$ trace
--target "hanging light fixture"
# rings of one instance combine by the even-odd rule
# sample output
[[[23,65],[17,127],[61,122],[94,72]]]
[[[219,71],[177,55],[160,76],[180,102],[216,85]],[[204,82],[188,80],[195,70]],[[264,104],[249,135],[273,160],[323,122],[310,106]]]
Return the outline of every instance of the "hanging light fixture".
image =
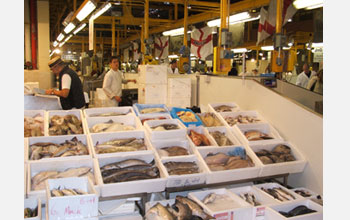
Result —
[[[86,23],[82,23],[73,33],[75,35],[80,31],[86,26]]]
[[[62,33],[60,33],[57,38],[57,41],[60,42],[63,40],[64,36],[64,34]]]
[[[67,35],[68,34],[77,26],[73,23],[75,22],[71,22],[65,27],[64,31]]]
[[[260,18],[260,15],[256,16],[257,17],[253,16],[247,12],[241,12],[243,13],[234,14],[236,15],[231,15],[229,18],[229,24],[234,24],[251,21],[256,20]],[[215,26],[219,27],[221,23],[221,20],[219,19],[214,20],[210,21],[206,24],[210,27],[215,27]]]
[[[95,12],[93,12],[95,13],[91,16],[93,20],[97,19],[100,15],[104,14],[110,7],[111,9],[112,4],[107,2],[106,2]]]
[[[295,0],[293,3],[294,7],[297,9],[304,9],[309,10],[321,7],[323,7],[323,0]]]
[[[79,7],[81,8],[76,16],[76,18],[80,21],[84,20],[96,7],[96,3],[92,0],[85,0],[81,6]]]

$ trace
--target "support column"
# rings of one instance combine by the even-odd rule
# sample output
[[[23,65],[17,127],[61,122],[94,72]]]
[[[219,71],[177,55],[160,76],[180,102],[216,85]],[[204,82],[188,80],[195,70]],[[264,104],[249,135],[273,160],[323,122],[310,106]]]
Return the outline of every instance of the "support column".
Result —
[[[187,43],[188,39],[187,38],[188,22],[187,19],[188,21],[188,0],[185,0],[184,3],[184,43],[182,43],[186,46],[188,45]]]
[[[37,1],[35,0],[30,0],[30,20],[31,38],[31,51],[32,63],[33,69],[37,69],[37,44],[38,40],[37,35]]]
[[[45,1],[41,0],[43,1],[37,1],[37,35],[38,42],[37,59],[38,69],[41,71],[45,71],[49,72],[48,61],[49,63],[50,38],[50,28],[49,7],[49,1]]]
[[[174,18],[176,22],[178,19],[178,5],[179,4],[175,3],[175,9],[174,16],[175,14]]]
[[[26,0],[24,2],[24,25],[25,43],[25,47],[24,56],[25,54],[24,61],[27,62],[31,62],[31,44],[30,35],[31,37],[30,28],[30,19],[29,6],[29,2],[30,1]]]
[[[85,38],[86,37],[82,36],[82,52],[86,51],[85,50],[84,45],[85,47],[84,43],[85,45]]]
[[[145,34],[144,37],[146,39],[150,38],[149,37],[149,0],[145,0],[145,5],[144,18],[145,22],[144,33]]]
[[[121,34],[119,30],[117,33],[117,55],[120,55],[120,34]]]
[[[115,50],[115,20],[113,17],[112,24],[112,52],[114,48]]]
[[[144,56],[145,53],[145,49],[144,36],[144,24],[142,24],[141,27],[141,34],[140,38],[141,44],[141,52]]]

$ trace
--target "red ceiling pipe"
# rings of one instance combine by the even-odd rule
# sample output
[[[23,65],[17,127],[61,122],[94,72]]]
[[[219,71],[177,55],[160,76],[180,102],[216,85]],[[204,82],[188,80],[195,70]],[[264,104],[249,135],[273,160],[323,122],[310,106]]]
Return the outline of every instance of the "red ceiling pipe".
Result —
[[[32,65],[33,69],[37,69],[37,0],[29,0],[30,6],[30,22],[31,40],[31,49],[32,61]]]

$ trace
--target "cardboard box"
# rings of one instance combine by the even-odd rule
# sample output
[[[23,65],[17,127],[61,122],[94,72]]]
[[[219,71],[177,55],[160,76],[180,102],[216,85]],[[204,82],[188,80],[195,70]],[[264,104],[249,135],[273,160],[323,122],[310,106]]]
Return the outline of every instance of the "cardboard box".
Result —
[[[255,166],[254,167],[250,167],[234,169],[219,171],[211,171],[209,167],[206,163],[205,160],[206,156],[210,153],[217,154],[215,153],[221,152],[226,154],[231,151],[233,151],[236,147],[234,146],[230,146],[232,147],[217,147],[197,148],[197,150],[199,158],[203,163],[204,164],[207,171],[207,179],[206,183],[209,184],[225,182],[254,178],[258,177],[259,173],[260,173],[261,167],[258,163],[256,158],[253,157],[252,153],[246,150],[246,154],[251,158]],[[245,147],[241,146],[239,147],[241,147],[245,149]]]
[[[323,207],[316,203],[310,200],[304,200],[302,201],[291,202],[286,204],[271,205],[269,208],[271,212],[269,215],[272,216],[267,219],[271,219],[273,220],[278,219],[287,220],[322,220],[323,218]],[[296,207],[302,205],[304,205],[310,209],[314,210],[317,212],[305,214],[287,218],[280,214],[279,211],[289,212],[290,211]]]
[[[48,119],[46,113],[46,111],[44,110],[24,110],[24,116],[31,117],[33,117],[39,114],[42,118],[43,116],[43,129],[42,131],[43,135],[41,136],[48,136],[48,130],[49,122],[47,121]]]
[[[218,103],[209,103],[208,106],[208,110],[209,112],[213,112],[220,113],[216,111],[215,110],[214,108],[222,105],[226,105],[231,107],[232,109],[231,113],[232,112],[235,112],[240,110],[239,106],[234,102],[222,102]]]
[[[145,119],[160,120],[155,118],[164,117],[166,119],[172,119],[172,118],[169,114],[165,113],[159,113],[157,114],[147,114],[139,115],[138,118],[140,119],[141,123],[142,124],[143,124],[142,121],[143,120]]]
[[[244,201],[247,202],[240,196],[243,195],[243,197],[245,193],[248,193],[253,194],[256,199],[256,201],[260,203],[262,205],[254,206],[253,209],[253,220],[257,219],[258,220],[263,220],[265,216],[265,210],[267,206],[275,204],[278,204],[277,201],[269,197],[265,194],[264,194],[259,190],[253,186],[243,186],[245,187],[240,187],[228,189],[231,192],[238,196]]]
[[[278,204],[294,202],[294,201],[298,201],[305,200],[305,198],[286,188],[277,183],[265,183],[261,184],[254,185],[257,189],[261,190],[261,192],[268,196],[269,197],[277,201]],[[288,201],[281,201],[277,199],[276,199],[271,195],[262,190],[263,189],[261,188],[268,189],[274,188],[277,187],[282,188],[282,189],[290,194],[296,198]]]
[[[24,199],[24,209],[26,208],[35,209],[37,206],[37,210],[38,214],[36,217],[26,218],[24,219],[29,220],[41,220],[42,218],[41,201],[39,198],[27,198],[29,199]]]
[[[260,120],[260,121],[252,123],[248,123],[251,124],[256,124],[263,123],[267,123],[267,121],[256,111],[239,111],[237,112],[222,112],[218,113],[218,117],[225,125],[225,126],[229,127],[233,127],[234,126],[230,126],[225,119],[226,117],[230,117],[235,118],[239,116],[240,115],[244,116],[248,116],[253,117]]]
[[[234,144],[229,146],[241,146],[242,144],[239,140],[239,139],[235,137],[235,135],[231,133],[230,129],[229,129],[226,127],[208,127],[206,128],[210,136],[212,136],[216,144],[216,146],[223,147],[225,146],[219,146],[215,139],[211,134],[213,132],[218,131],[225,134],[224,135]]]
[[[177,119],[168,119],[166,120],[155,120],[147,121],[144,123],[144,127],[146,131],[149,136],[151,141],[168,139],[185,139],[186,137],[186,127]],[[151,127],[157,126],[163,124],[173,124],[178,125],[179,129],[160,131],[156,131],[151,129]]]
[[[143,130],[142,124],[141,123],[139,119],[135,116],[131,115],[126,115],[128,116],[120,116],[100,117],[89,117],[85,119],[86,121],[86,129],[90,135],[91,134],[95,132],[91,132],[91,128],[95,125],[101,123],[106,123],[110,121],[111,119],[115,124],[116,122],[131,126],[135,128],[135,130]],[[114,132],[125,132],[123,131],[111,131]]]
[[[245,125],[241,124],[240,125],[236,125],[231,129],[234,134],[239,138],[242,143],[250,145],[268,144],[277,143],[283,141],[284,141],[275,128],[273,128],[270,124],[266,123],[262,123],[260,124],[249,124]],[[248,131],[253,131],[251,130],[255,130],[263,133],[268,135],[274,139],[251,141],[250,141],[245,137],[244,133]]]
[[[195,149],[209,148],[214,147],[218,147],[217,143],[211,135],[209,135],[208,131],[205,127],[201,126],[195,127],[191,127],[189,126],[187,130],[187,137],[191,146]],[[196,146],[193,142],[190,137],[190,131],[192,130],[198,133],[206,135],[204,136],[209,140],[210,144],[210,146]]]
[[[165,186],[167,180],[164,173],[160,168],[160,162],[154,158],[153,152],[136,152],[131,154],[125,155],[113,156],[105,157],[101,157],[96,160],[94,165],[96,170],[98,170],[98,183],[100,187],[102,197],[117,196],[132,194],[143,193],[160,192],[165,190]],[[143,160],[148,163],[155,160],[155,163],[159,170],[160,174],[160,178],[155,179],[139,180],[131,181],[116,183],[112,183],[104,184],[100,168],[108,164],[122,161],[128,159],[138,159]]]
[[[153,114],[151,115],[158,114],[162,114],[167,113],[165,114],[170,114],[170,113],[166,105],[164,104],[142,104],[137,103],[133,104],[133,107],[135,111],[137,116],[146,115],[148,115]],[[140,112],[144,109],[148,109],[146,108],[161,108],[165,109],[165,112],[153,113],[142,113]]]
[[[71,114],[76,116],[82,123],[83,130],[83,134],[87,134],[87,131],[85,130],[83,117],[82,110],[78,109],[73,109],[75,110],[55,110],[49,111],[47,112],[47,116],[48,128],[50,128],[49,125],[51,117],[55,115],[63,116]],[[50,136],[49,132],[48,135]]]
[[[25,156],[25,160],[31,163],[35,163],[40,161],[44,161],[67,160],[74,158],[75,159],[90,159],[92,158],[92,154],[91,147],[87,140],[87,136],[83,134],[79,134],[81,135],[68,135],[52,136],[38,137],[34,137],[28,138],[28,142],[25,148],[24,154]],[[43,158],[39,160],[31,160],[30,157],[30,149],[29,151],[30,145],[32,145],[41,142],[48,142],[58,144],[62,144],[66,141],[69,141],[74,138],[75,137],[84,144],[87,148],[88,154],[84,155],[69,156],[65,157],[61,157]]]
[[[83,109],[84,117],[88,118],[89,117],[102,117],[100,116],[92,116],[95,114],[112,113],[112,112],[115,113],[123,114],[136,116],[136,115],[133,108],[132,107],[125,106],[121,107],[109,107],[93,108]]]
[[[98,143],[102,144],[102,143],[116,139],[121,139],[134,138],[139,139],[143,138],[147,149],[146,151],[151,151],[153,150],[147,136],[145,135],[145,131],[141,130],[137,131],[127,131],[123,132],[107,133],[94,133],[90,135],[89,136],[89,140],[93,154],[93,157],[96,158],[102,157],[117,156],[123,154],[127,154],[137,152],[135,151],[127,152],[122,152],[110,153],[100,154],[96,153],[95,147]],[[138,152],[144,152],[142,151],[137,151]]]
[[[48,203],[46,206],[47,212],[50,220],[71,219],[78,219],[84,218],[97,217],[98,213],[98,203],[99,199],[98,194],[95,190],[90,180],[86,177],[72,177],[70,178],[52,179],[46,180],[46,194]],[[54,189],[78,189],[82,190],[88,193],[83,195],[68,196],[52,197],[51,192]]]
[[[94,159],[82,159],[76,160],[73,158],[69,159],[71,160],[63,160],[47,161],[43,161],[35,163],[28,163],[27,180],[27,194],[29,198],[40,198],[42,203],[46,204],[46,196],[45,189],[40,190],[36,190],[32,189],[32,177],[33,177],[37,174],[43,171],[55,171],[62,172],[66,170],[71,168],[88,167],[92,168],[91,171],[93,173],[94,177],[95,191],[96,189],[99,193],[99,188],[97,187],[96,186],[98,182],[97,171],[95,170],[94,163]]]
[[[289,173],[298,173],[303,172],[307,162],[303,155],[300,152],[300,151],[289,142],[281,141],[281,142],[270,144],[252,145],[248,147],[248,150],[253,151],[255,155],[258,159],[258,163],[262,168],[259,177]],[[284,163],[263,164],[262,161],[256,156],[255,152],[257,152],[264,149],[270,151],[276,146],[280,145],[281,144],[286,145],[290,147],[291,149],[291,154],[295,157],[296,161],[282,162]]]
[[[139,79],[138,83],[147,84],[167,84],[167,66],[165,65],[139,65],[139,72],[138,70],[139,76],[138,80]]]
[[[206,178],[207,172],[203,163],[204,162],[199,161],[196,155],[191,155],[193,156],[183,157],[174,157],[163,159],[161,161],[161,168],[165,174],[167,179],[166,187],[180,187],[194,185],[202,184],[206,182]],[[199,173],[190,174],[178,175],[169,175],[169,174],[164,164],[165,163],[170,161],[177,162],[195,162],[199,168]]]
[[[167,147],[175,146],[179,146],[185,148],[188,152],[189,155],[193,155],[194,153],[192,149],[189,144],[188,140],[184,139],[185,140],[168,140],[154,141],[150,144],[152,144],[152,148],[154,148],[154,151],[158,154],[159,158],[164,159],[170,157],[174,157],[172,156],[164,156],[160,153],[160,149]],[[179,157],[184,157],[182,156],[176,156]],[[185,157],[187,156],[185,155],[184,155]]]
[[[192,199],[200,205],[209,214],[217,219],[222,220],[240,219],[244,220],[249,219],[253,219],[253,207],[249,204],[242,200],[236,195],[232,193],[228,190],[224,188],[219,189],[207,190],[199,192],[192,192],[188,194],[188,197]],[[203,200],[207,196],[212,193],[217,194],[217,197],[223,196],[227,196],[229,198],[225,202],[221,202],[221,203],[215,206],[215,201],[210,204],[204,204]],[[215,199],[219,201],[219,198]]]

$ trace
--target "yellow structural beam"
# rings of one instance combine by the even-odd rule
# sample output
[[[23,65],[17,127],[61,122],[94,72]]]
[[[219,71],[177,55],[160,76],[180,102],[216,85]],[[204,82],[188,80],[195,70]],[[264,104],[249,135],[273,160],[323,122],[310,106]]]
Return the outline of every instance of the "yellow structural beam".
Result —
[[[145,0],[144,10],[145,8],[144,15],[144,25],[145,23],[144,30],[144,38],[147,39],[149,38],[149,0]]]
[[[113,18],[112,23],[112,48],[115,48],[115,21]]]
[[[183,45],[187,46],[187,40],[188,42],[187,36],[188,24],[187,19],[188,21],[188,2],[189,1],[185,0],[184,5],[184,20],[183,18],[184,24],[183,22],[184,28],[184,38]]]

